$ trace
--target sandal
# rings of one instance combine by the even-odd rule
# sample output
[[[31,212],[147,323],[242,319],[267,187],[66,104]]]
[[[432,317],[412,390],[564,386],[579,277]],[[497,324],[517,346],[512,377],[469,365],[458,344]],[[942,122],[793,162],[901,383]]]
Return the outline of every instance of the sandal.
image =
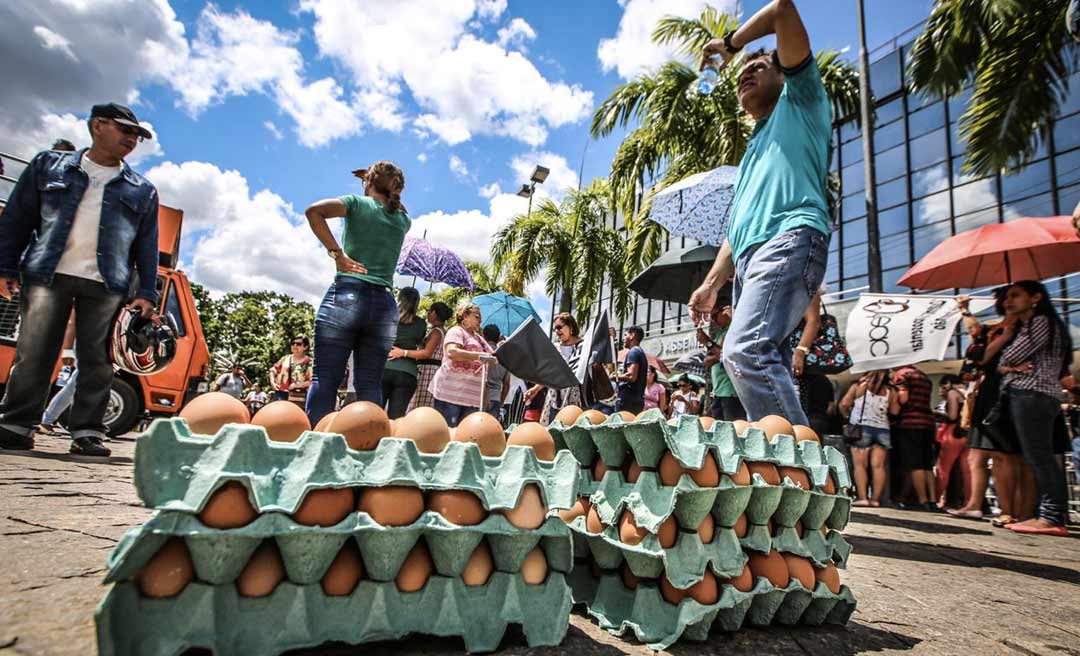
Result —
[[[991,521],[992,526],[1000,528],[1004,528],[1012,524],[1018,523],[1016,519],[1009,515],[1001,515]]]
[[[946,513],[951,516],[960,518],[976,520],[981,520],[984,516],[981,510],[948,509]]]
[[[870,507],[870,502],[865,499],[855,500],[851,505],[854,507]]]

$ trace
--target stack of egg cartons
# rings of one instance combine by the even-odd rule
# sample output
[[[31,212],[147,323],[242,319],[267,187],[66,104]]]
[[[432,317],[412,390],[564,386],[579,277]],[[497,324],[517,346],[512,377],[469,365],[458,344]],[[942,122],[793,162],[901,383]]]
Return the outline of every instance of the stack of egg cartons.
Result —
[[[332,641],[356,643],[400,638],[411,633],[462,637],[468,651],[491,651],[498,646],[509,623],[520,624],[529,646],[559,645],[567,629],[571,598],[567,580],[572,564],[572,540],[565,524],[549,512],[573,504],[578,463],[567,452],[556,455],[548,433],[533,423],[508,439],[490,415],[473,415],[458,428],[455,441],[437,413],[424,407],[391,425],[376,406],[354,403],[330,422],[330,433],[307,431],[275,442],[275,431],[262,425],[227,424],[211,435],[192,433],[184,419],[157,420],[136,446],[135,483],[142,502],[157,511],[144,525],[128,532],[109,558],[107,582],[116,582],[96,612],[100,654],[172,655],[192,646],[210,649],[217,655],[271,654]]]
[[[780,417],[767,418],[750,428],[688,416],[672,426],[655,409],[628,421],[617,415],[605,418],[592,413],[550,427],[558,447],[571,450],[582,466],[576,507],[560,514],[574,532],[575,566],[571,579],[575,603],[584,605],[601,626],[619,636],[630,628],[639,640],[661,650],[679,639],[705,640],[712,630],[734,631],[744,625],[845,623],[856,606],[849,589],[840,583],[836,568],[843,567],[851,548],[840,534],[851,510],[848,497],[838,492],[851,485],[843,455],[821,444],[801,426],[797,431]]]

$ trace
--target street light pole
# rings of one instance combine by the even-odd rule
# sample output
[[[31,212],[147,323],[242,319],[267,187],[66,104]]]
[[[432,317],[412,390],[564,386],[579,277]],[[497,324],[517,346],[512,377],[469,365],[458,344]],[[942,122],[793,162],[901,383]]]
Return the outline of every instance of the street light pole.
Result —
[[[868,53],[866,39],[864,0],[856,0],[858,17],[860,49],[859,54],[859,71],[861,115],[863,146],[866,214],[868,245],[868,283],[870,291],[878,293],[883,291],[881,252],[877,209],[876,178],[874,158],[874,130]]]

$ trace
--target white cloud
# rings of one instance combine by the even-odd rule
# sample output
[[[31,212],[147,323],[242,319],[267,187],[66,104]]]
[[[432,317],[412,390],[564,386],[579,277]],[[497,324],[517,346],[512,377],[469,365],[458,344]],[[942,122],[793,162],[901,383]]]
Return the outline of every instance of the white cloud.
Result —
[[[66,38],[42,25],[36,25],[33,30],[34,34],[40,38],[43,45],[47,50],[57,50],[63,53],[73,61],[78,63],[79,59],[75,54],[71,47],[71,42]]]
[[[276,125],[276,124],[269,120],[264,121],[263,125],[270,133],[276,140],[283,140],[283,135],[280,130]]]
[[[510,163],[511,168],[514,172],[516,181],[524,183],[529,181],[537,165],[543,166],[549,169],[550,173],[544,183],[537,185],[535,193],[538,197],[545,197],[560,198],[570,189],[576,189],[578,185],[578,175],[569,165],[565,157],[546,151],[533,151],[521,155],[515,156]]]
[[[498,184],[493,182],[480,188],[478,192],[480,196],[489,199],[493,198],[499,194],[501,190]]]
[[[459,157],[456,155],[450,154],[448,164],[450,169],[458,178],[467,178],[471,175],[465,162]]]
[[[671,47],[654,44],[652,40],[652,33],[658,21],[665,16],[698,17],[705,5],[711,5],[721,12],[735,14],[737,6],[736,0],[714,0],[710,2],[703,0],[618,0],[624,11],[615,36],[600,41],[597,53],[604,71],[616,71],[621,78],[628,79],[676,57]]]
[[[523,18],[514,18],[507,26],[498,30],[497,37],[498,44],[505,49],[517,49],[525,53],[525,42],[536,39],[536,32]]]
[[[216,166],[205,162],[190,161],[179,164],[166,161],[146,174],[158,187],[163,203],[185,210],[183,258],[191,278],[214,292],[249,290],[277,291],[317,304],[333,276],[333,266],[301,215],[281,197],[269,190],[261,190],[253,194],[245,177],[235,170],[223,171]],[[303,275],[298,275],[297,262],[303,263]]]
[[[8,153],[28,159],[37,153],[50,147],[58,139],[65,139],[71,142],[79,149],[91,146],[91,141],[87,123],[88,116],[80,117],[70,113],[54,114],[49,113],[39,117],[39,125],[27,133],[23,133]],[[136,166],[145,160],[163,155],[164,151],[159,138],[142,141],[126,159],[129,165]],[[157,136],[152,124],[146,121],[140,123]]]
[[[428,161],[428,157],[427,154],[423,153],[419,153],[417,156],[417,160],[422,163],[426,163]]]

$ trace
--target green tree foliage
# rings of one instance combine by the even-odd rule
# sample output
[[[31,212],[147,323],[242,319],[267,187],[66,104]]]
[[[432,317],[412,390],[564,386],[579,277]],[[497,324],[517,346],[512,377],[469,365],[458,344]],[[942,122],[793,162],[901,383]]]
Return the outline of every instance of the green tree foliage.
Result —
[[[965,171],[982,176],[1029,161],[1037,152],[1048,124],[1067,96],[1069,76],[1076,71],[1080,49],[1064,28],[1068,0],[936,0],[924,29],[910,50],[909,77],[913,90],[938,99],[960,94],[969,83],[973,91],[959,122],[959,136],[968,146],[964,165]]]

